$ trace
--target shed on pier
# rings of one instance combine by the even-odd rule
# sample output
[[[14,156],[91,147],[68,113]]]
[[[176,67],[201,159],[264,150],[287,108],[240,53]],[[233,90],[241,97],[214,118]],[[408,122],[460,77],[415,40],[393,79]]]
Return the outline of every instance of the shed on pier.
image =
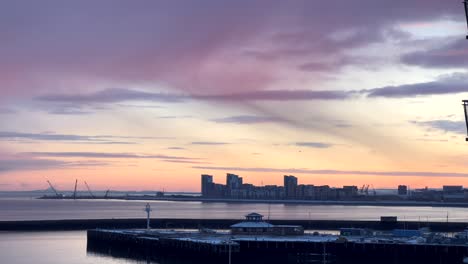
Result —
[[[304,235],[304,230],[302,226],[294,225],[273,225],[267,222],[263,221],[263,215],[256,213],[251,213],[245,216],[245,221],[235,224],[231,226],[231,234],[236,235]]]

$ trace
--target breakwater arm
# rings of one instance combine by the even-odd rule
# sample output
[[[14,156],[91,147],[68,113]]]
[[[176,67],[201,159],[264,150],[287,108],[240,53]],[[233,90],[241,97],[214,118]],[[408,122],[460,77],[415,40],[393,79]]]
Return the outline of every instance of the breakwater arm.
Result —
[[[467,223],[457,222],[431,222],[401,221],[394,223],[388,223],[377,221],[360,221],[338,220],[270,220],[269,222],[273,224],[294,225],[302,225],[305,229],[322,230],[336,230],[347,227],[362,228],[367,228],[376,230],[405,229],[416,229],[428,226],[431,230],[439,232],[456,232],[464,230],[468,225]],[[47,220],[25,221],[0,221],[0,231],[41,231],[64,230],[83,230],[99,228],[115,229],[146,228],[146,219],[139,218],[137,219],[86,219],[64,220]],[[151,220],[151,227],[156,228],[183,229],[196,229],[200,228],[223,229],[227,229],[233,224],[240,221],[237,219],[158,219],[156,218]]]

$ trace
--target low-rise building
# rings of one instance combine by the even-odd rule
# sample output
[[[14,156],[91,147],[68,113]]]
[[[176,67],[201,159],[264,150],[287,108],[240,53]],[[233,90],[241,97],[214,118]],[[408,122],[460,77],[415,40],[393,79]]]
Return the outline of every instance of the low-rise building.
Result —
[[[304,230],[302,226],[294,225],[273,225],[267,222],[263,221],[263,215],[256,213],[251,213],[245,216],[245,221],[235,224],[231,226],[231,234],[236,235],[304,235]]]

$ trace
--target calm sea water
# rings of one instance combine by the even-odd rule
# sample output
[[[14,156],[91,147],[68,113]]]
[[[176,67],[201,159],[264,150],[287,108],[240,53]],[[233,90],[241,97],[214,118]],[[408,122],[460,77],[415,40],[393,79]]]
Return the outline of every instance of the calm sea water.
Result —
[[[0,263],[11,264],[69,264],[101,264],[136,263],[151,263],[125,259],[115,258],[108,256],[91,253],[87,252],[86,245],[86,231],[80,231],[64,232],[0,232]]]
[[[245,214],[252,212],[258,212],[266,216],[270,215],[270,219],[320,219],[363,220],[379,220],[380,216],[387,215],[398,216],[400,220],[425,221],[447,221],[447,214],[449,222],[468,222],[468,208],[418,207],[411,207],[395,206],[391,207],[373,206],[349,206],[273,204],[251,203],[247,204],[235,203],[172,202],[167,201],[149,201],[153,210],[152,217],[159,218],[242,219]],[[42,200],[24,197],[11,197],[5,198],[0,196],[0,221],[11,220],[81,219],[128,218],[144,218],[146,213],[142,210],[147,201],[97,200]]]
[[[246,204],[218,203],[184,202],[150,201],[153,210],[153,216],[157,218],[219,218],[240,219],[247,213],[254,211],[267,215],[270,213],[270,219],[339,219],[362,220],[378,220],[381,215],[393,215],[405,220],[438,221],[446,221],[448,213],[449,221],[458,222],[468,222],[468,208],[396,207],[360,206],[322,206],[316,205]],[[61,232],[0,232],[0,263],[24,264],[22,263],[46,264],[65,263],[69,264],[80,263],[112,264],[117,263],[150,263],[110,257],[87,252],[86,247],[86,231]],[[0,220],[82,219],[117,218],[144,218],[146,213],[142,210],[147,201],[93,200],[41,200],[24,197],[0,197]],[[161,264],[179,264],[166,262]]]

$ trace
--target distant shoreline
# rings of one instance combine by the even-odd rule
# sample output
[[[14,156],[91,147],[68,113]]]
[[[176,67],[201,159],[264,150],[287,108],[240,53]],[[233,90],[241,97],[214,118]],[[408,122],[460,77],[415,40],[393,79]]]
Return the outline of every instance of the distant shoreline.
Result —
[[[441,202],[419,201],[337,201],[315,200],[272,200],[250,199],[237,199],[215,198],[189,197],[165,197],[143,196],[114,196],[107,199],[110,200],[144,201],[164,201],[187,202],[196,202],[219,203],[250,203],[273,204],[279,204],[310,205],[329,205],[352,206],[390,206],[395,207],[399,206],[414,207],[443,207],[464,208],[468,208],[468,202]],[[71,197],[61,198],[51,197],[38,199],[49,199],[53,200],[58,199],[67,199],[65,200],[74,199]],[[107,200],[103,197],[93,198],[96,200]],[[89,197],[77,197],[77,199],[92,199]]]

